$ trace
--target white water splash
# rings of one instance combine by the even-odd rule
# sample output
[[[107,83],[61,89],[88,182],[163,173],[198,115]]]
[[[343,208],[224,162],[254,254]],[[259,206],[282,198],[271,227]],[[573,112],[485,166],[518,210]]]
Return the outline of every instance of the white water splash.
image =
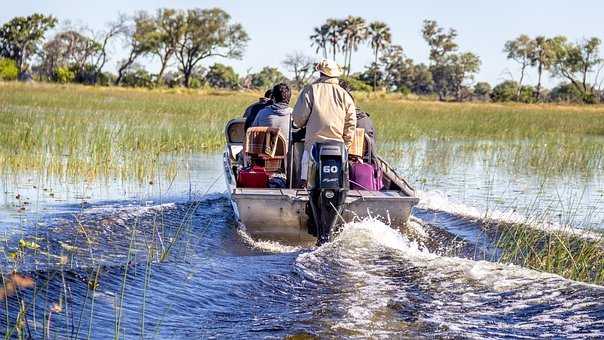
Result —
[[[476,261],[462,258],[441,256],[430,252],[425,248],[378,220],[369,217],[359,222],[348,223],[342,229],[339,235],[331,242],[327,243],[313,251],[299,255],[298,261],[320,263],[319,257],[329,256],[335,250],[348,256],[354,257],[356,253],[378,249],[382,247],[394,250],[406,260],[418,267],[425,269],[426,274],[439,276],[446,275],[462,276],[469,280],[474,280],[497,291],[519,286],[533,280],[555,279],[566,280],[556,275],[539,272],[515,265],[495,263],[487,261]]]
[[[295,252],[300,251],[304,249],[303,247],[291,246],[282,244],[276,241],[266,240],[262,240],[260,239],[256,240],[249,235],[246,231],[245,226],[241,225],[237,228],[237,232],[244,242],[253,248],[264,251],[268,252],[277,253],[282,253]]]
[[[368,218],[361,221],[346,224],[339,235],[333,240],[310,252],[300,254],[296,259],[295,270],[308,281],[323,283],[334,289],[330,294],[337,294],[337,299],[333,306],[325,307],[334,310],[333,314],[342,315],[329,328],[336,334],[351,332],[365,337],[386,338],[409,330],[404,322],[394,322],[400,317],[397,313],[398,308],[413,310],[414,296],[418,290],[429,296],[418,314],[420,323],[435,324],[438,329],[446,329],[453,334],[479,338],[485,336],[479,325],[493,319],[501,320],[496,326],[486,323],[486,327],[501,335],[514,334],[516,327],[524,325],[513,320],[508,322],[500,317],[502,312],[522,315],[524,309],[543,304],[557,306],[562,302],[576,298],[563,295],[564,290],[572,286],[574,290],[589,289],[604,293],[602,287],[571,281],[554,274],[544,273],[518,266],[437,255],[378,220]],[[573,322],[567,322],[569,308],[562,306],[545,309],[542,313],[526,317],[526,328],[533,330],[544,326],[538,318],[548,318],[548,323],[556,321],[569,334],[576,333],[575,325],[580,324],[588,328],[596,322],[593,317],[577,311]],[[464,314],[459,314],[462,306],[468,307]],[[593,334],[604,335],[599,329]]]
[[[140,216],[150,212],[157,212],[176,207],[176,203],[168,203],[162,204],[152,205],[152,201],[148,201],[145,206],[132,205],[108,206],[92,207],[85,210],[84,209],[84,213],[89,214],[106,214],[114,212],[127,215],[133,217]]]
[[[595,232],[572,227],[567,225],[562,225],[558,223],[549,221],[542,217],[532,218],[525,216],[514,209],[510,209],[505,211],[491,210],[486,212],[474,207],[450,200],[448,196],[442,191],[435,190],[433,191],[417,191],[417,196],[421,199],[417,207],[423,209],[441,211],[449,213],[461,217],[489,222],[515,224],[522,224],[539,230],[551,232],[561,232],[594,240],[602,240],[602,234]]]

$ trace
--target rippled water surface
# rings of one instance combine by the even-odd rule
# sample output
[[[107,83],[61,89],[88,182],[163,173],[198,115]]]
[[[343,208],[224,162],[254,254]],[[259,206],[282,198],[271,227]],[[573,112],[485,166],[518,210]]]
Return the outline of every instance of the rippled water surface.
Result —
[[[579,220],[583,226],[602,228],[602,174],[586,178],[539,178],[530,174],[512,175],[502,169],[481,167],[479,163],[454,166],[447,171],[418,171],[401,159],[400,165],[421,190],[422,200],[408,231],[402,234],[375,219],[349,223],[333,241],[318,248],[305,249],[252,240],[235,225],[233,212],[224,190],[220,155],[198,156],[187,161],[188,167],[172,180],[159,177],[146,183],[127,183],[114,179],[87,183],[56,179],[42,179],[32,175],[5,176],[2,181],[3,203],[0,215],[2,221],[3,253],[0,260],[5,288],[0,329],[5,335],[38,338],[189,338],[279,338],[290,336],[381,338],[426,336],[485,338],[534,337],[604,337],[604,288],[567,280],[555,275],[490,261],[496,252],[479,226],[484,217],[499,221],[527,218],[536,214],[549,218],[552,225]],[[581,205],[572,219],[564,211]],[[18,286],[11,293],[6,286]],[[536,189],[546,187],[545,194]]]

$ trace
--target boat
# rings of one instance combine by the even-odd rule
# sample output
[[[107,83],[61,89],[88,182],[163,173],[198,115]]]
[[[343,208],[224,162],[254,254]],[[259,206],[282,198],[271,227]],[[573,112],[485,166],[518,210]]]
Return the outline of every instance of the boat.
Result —
[[[348,177],[339,182],[341,188],[335,190],[314,188],[310,185],[310,189],[294,187],[290,180],[286,188],[248,188],[238,186],[237,176],[242,166],[239,154],[243,150],[245,138],[244,127],[245,119],[231,119],[225,126],[226,146],[223,159],[227,193],[231,201],[238,224],[255,240],[269,240],[291,245],[308,245],[327,241],[338,225],[369,216],[380,219],[394,227],[404,227],[410,218],[411,210],[419,201],[412,186],[385,161],[381,157],[374,155],[375,162],[382,171],[387,186],[378,191],[348,189]],[[293,178],[301,158],[303,143],[298,142],[289,145],[293,157],[291,171]],[[334,148],[340,146],[324,145],[325,155],[333,151],[337,162],[341,152]],[[321,215],[321,206],[330,210],[327,217]],[[335,194],[341,189],[343,195]],[[314,199],[321,196],[323,201]],[[346,163],[341,166],[346,171]],[[326,195],[315,194],[320,191]]]

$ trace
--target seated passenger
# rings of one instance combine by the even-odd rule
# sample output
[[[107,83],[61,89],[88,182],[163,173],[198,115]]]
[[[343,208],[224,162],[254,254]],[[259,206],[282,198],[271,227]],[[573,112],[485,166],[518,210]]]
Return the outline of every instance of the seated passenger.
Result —
[[[291,98],[291,91],[288,85],[281,83],[274,86],[272,90],[272,104],[259,111],[252,125],[254,127],[268,127],[279,128],[288,146],[290,123],[292,109],[288,106]]]
[[[291,91],[287,84],[281,83],[274,86],[272,90],[272,104],[260,110],[257,115],[251,127],[266,127],[279,128],[280,132],[285,140],[285,145],[288,145],[289,141],[289,134],[290,130],[292,109],[288,106],[291,98]],[[281,171],[275,172],[270,175],[268,181],[268,188],[285,188],[287,184],[285,175],[281,167]]]
[[[258,102],[251,105],[246,109],[243,116],[246,120],[244,126],[244,131],[246,131],[253,123],[259,111],[264,108],[272,104],[271,97],[272,92],[269,88],[265,93],[263,98],[259,98]]]
[[[374,126],[369,114],[361,110],[355,101],[356,111],[356,123],[357,128],[362,128],[365,130],[365,134],[369,137],[370,141],[369,145],[365,149],[363,158],[370,162],[368,154],[375,155],[374,150],[376,150],[376,135]],[[350,85],[347,81],[340,79],[339,81],[339,85],[350,94],[353,99],[352,93],[352,89]]]

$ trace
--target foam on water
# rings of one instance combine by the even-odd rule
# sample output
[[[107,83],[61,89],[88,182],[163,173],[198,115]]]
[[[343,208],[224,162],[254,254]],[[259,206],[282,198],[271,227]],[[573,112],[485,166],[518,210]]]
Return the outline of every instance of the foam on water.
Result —
[[[494,210],[484,211],[476,207],[468,206],[468,205],[450,200],[446,193],[438,190],[432,191],[417,191],[417,196],[421,199],[417,207],[421,209],[443,211],[460,217],[474,219],[488,222],[510,224],[522,224],[539,230],[548,231],[563,232],[579,236],[596,240],[602,239],[602,235],[598,233],[586,230],[575,228],[571,226],[564,225],[541,218],[534,219],[526,216],[518,212],[514,209],[510,209],[505,211]]]
[[[248,234],[244,225],[237,228],[237,233],[245,243],[255,249],[267,252],[276,253],[284,253],[295,252],[303,250],[305,248],[301,247],[293,246],[282,244],[276,241],[257,239],[255,239]]]
[[[572,312],[573,323],[568,321],[568,308],[561,304],[578,298],[571,291],[590,291],[587,301],[600,307],[603,302],[594,300],[593,296],[602,296],[604,290],[600,287],[574,282],[552,274],[539,272],[518,266],[437,255],[378,220],[368,218],[358,222],[346,224],[339,235],[332,241],[312,251],[298,255],[294,269],[307,280],[338,287],[336,306],[334,314],[344,314],[331,326],[334,333],[349,332],[366,336],[382,337],[394,334],[398,331],[409,331],[409,327],[420,327],[419,335],[433,327],[435,332],[445,329],[442,335],[461,334],[472,337],[489,335],[496,337],[514,334],[516,327],[525,327],[524,334],[532,334],[548,327],[553,322],[566,334],[582,333],[596,321],[587,311],[595,307],[581,307]],[[411,324],[402,325],[400,316],[411,313],[416,320]],[[525,310],[531,310],[542,306],[549,306],[529,319]],[[528,320],[520,322],[512,317],[507,321],[505,315],[517,315]],[[604,335],[601,329],[594,329],[591,334]],[[483,322],[486,328],[479,328]]]
[[[388,248],[397,251],[406,260],[417,266],[423,267],[439,275],[451,271],[459,271],[468,279],[479,281],[495,289],[506,289],[525,284],[527,280],[555,278],[563,279],[553,274],[539,272],[510,264],[500,264],[487,261],[476,261],[455,257],[440,256],[431,252],[416,242],[410,240],[405,236],[379,220],[371,218],[367,218],[359,222],[348,223],[344,226],[339,234],[333,241],[322,246],[311,252],[302,254],[297,258],[302,262],[331,253],[335,248],[344,249],[350,249],[347,253],[384,248]],[[422,228],[418,223],[415,228]]]

